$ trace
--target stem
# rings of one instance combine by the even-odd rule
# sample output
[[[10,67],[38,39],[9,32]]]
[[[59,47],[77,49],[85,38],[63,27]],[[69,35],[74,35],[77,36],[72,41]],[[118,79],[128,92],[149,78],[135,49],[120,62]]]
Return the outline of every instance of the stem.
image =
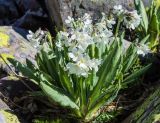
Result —
[[[120,16],[118,19],[117,27],[116,28],[115,37],[119,36],[118,35],[119,30],[120,26],[122,20]]]

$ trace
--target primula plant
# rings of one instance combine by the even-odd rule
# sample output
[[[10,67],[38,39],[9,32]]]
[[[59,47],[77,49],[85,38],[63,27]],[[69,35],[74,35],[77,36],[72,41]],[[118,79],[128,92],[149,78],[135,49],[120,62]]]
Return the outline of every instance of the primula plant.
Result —
[[[155,52],[157,51],[157,46],[159,45],[160,35],[160,1],[158,0],[152,0],[152,1],[151,5],[147,8],[146,9],[142,1],[140,0],[134,0],[135,2],[135,7],[139,14],[140,14],[141,18],[141,23],[139,27],[136,31],[137,34],[140,40],[141,39],[145,37],[145,36],[149,36],[149,38],[146,42],[151,50]]]
[[[48,98],[50,104],[55,103],[64,108],[69,109],[68,114],[69,117],[73,117],[83,122],[89,122],[95,119],[101,113],[101,109],[103,109],[103,106],[108,105],[117,97],[119,91],[127,86],[131,83],[136,81],[139,76],[143,74],[150,66],[141,67],[135,70],[132,69],[138,59],[138,54],[139,48],[136,43],[132,43],[128,48],[125,48],[125,42],[124,38],[125,34],[121,28],[120,29],[121,25],[134,29],[140,24],[140,17],[136,11],[131,12],[122,9],[122,6],[115,6],[113,13],[119,19],[110,16],[108,17],[102,12],[102,19],[92,22],[92,17],[88,14],[84,14],[84,16],[80,18],[76,19],[69,17],[65,22],[67,26],[66,30],[58,32],[57,37],[52,41],[50,37],[48,42],[44,43],[42,48],[40,52],[36,55],[36,62],[35,66],[30,60],[26,60],[26,65],[22,64],[16,60],[10,59],[9,60],[23,75],[31,80],[38,85],[41,90],[37,92],[44,96]],[[145,37],[141,42],[145,42],[149,37]]]

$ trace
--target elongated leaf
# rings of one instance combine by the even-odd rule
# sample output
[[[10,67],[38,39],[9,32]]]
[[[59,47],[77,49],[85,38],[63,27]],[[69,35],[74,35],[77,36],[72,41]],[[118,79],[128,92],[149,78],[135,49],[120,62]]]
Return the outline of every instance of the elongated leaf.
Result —
[[[124,84],[129,82],[130,81],[134,80],[135,79],[139,76],[146,72],[151,66],[153,64],[150,64],[146,66],[139,70],[138,70],[129,76],[125,79],[124,80],[123,82]]]
[[[91,102],[95,99],[91,99],[93,98],[97,98],[97,97],[100,92],[102,88],[104,83],[103,83],[106,77],[107,73],[110,69],[111,65],[110,65],[112,62],[112,58],[111,58],[115,52],[115,50],[118,48],[116,47],[115,46],[114,50],[110,51],[110,53],[106,58],[104,61],[104,62],[100,68],[98,72],[98,74],[99,78],[97,83],[93,90],[91,97],[90,103]]]
[[[151,21],[149,27],[149,31],[150,35],[149,42],[150,48],[152,48],[158,44],[159,36],[159,24],[158,19],[155,11],[154,14],[152,16]]]
[[[143,28],[144,28],[146,33],[147,33],[148,29],[148,24],[149,24],[147,15],[144,4],[143,4],[142,0],[134,0],[135,6],[138,12],[142,17],[142,23],[141,21]]]
[[[30,91],[29,96],[38,97],[46,97],[46,95],[41,91],[34,91],[36,92],[31,92]]]
[[[150,36],[149,34],[139,42],[142,44],[146,44]]]
[[[42,55],[43,59],[44,60],[46,64],[45,64],[48,72],[52,77],[53,78],[55,79],[55,73],[54,75],[55,71],[55,68],[52,68],[51,63],[49,57],[49,53],[48,55],[45,51],[41,50]]]
[[[60,105],[64,107],[70,107],[70,108],[79,110],[79,107],[68,97],[70,96],[68,96],[63,92],[59,89],[50,83],[49,83],[45,77],[46,76],[41,75],[41,77],[40,86],[43,91],[49,98],[50,99],[55,102],[56,102]]]
[[[106,82],[110,82],[115,79],[114,78],[115,76],[113,75],[116,75],[118,69],[117,69],[120,64],[120,59],[122,52],[122,44],[119,45],[118,42],[115,41],[115,43],[114,47],[110,53],[106,58],[101,68],[100,67],[99,75],[99,79],[97,83],[97,84],[93,90],[93,92],[90,98],[90,102],[89,107],[95,102],[98,97],[100,92],[104,85],[106,85]]]
[[[16,60],[9,58],[8,57],[8,61],[16,67],[23,75],[27,77],[31,80],[36,84],[38,84],[39,80],[40,79],[36,76],[35,76],[33,71],[25,65],[21,63]]]
[[[80,92],[79,90],[80,94],[79,92],[80,96],[79,94],[80,98],[81,106],[80,106],[82,114],[85,115],[85,112],[87,108],[86,109],[87,105],[86,92],[86,84],[83,79],[82,77],[79,82],[79,86],[80,90],[79,88]]]
[[[74,95],[73,83],[72,82],[69,76],[68,77],[68,72],[63,70],[61,67],[59,67],[60,71],[59,75],[60,77],[60,81],[64,89],[72,95]]]
[[[47,68],[46,70],[45,63],[46,65],[45,61],[44,61],[41,53],[37,53],[36,58],[36,60],[38,67],[40,70],[45,72],[48,73]]]
[[[125,58],[124,59],[123,68],[122,72],[124,73],[127,72],[137,59],[138,57],[137,52],[135,51],[137,51],[134,45],[135,44],[131,44],[129,48],[127,49]]]
[[[102,106],[110,104],[112,102],[114,102],[112,101],[116,98],[119,91],[121,87],[120,85],[115,86],[117,85],[112,85],[112,87],[111,88],[107,88],[109,89],[105,91],[107,92],[102,93],[101,95],[94,105],[92,105],[91,109],[90,107],[87,115],[87,117],[91,117],[89,118],[94,117],[92,115],[96,113]]]
[[[125,54],[124,62],[123,67],[123,71],[122,69],[123,73],[124,73],[128,71],[132,66],[134,64],[138,57],[137,52],[137,48],[134,43],[132,43],[127,50]],[[138,43],[143,44],[147,43],[147,39],[148,40],[150,35],[147,35],[146,37],[142,39],[142,40]]]

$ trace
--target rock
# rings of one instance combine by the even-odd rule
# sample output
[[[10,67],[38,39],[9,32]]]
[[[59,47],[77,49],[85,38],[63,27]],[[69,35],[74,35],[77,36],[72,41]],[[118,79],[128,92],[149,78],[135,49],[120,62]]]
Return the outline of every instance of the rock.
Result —
[[[61,9],[59,5],[60,5],[59,2],[60,1],[54,0],[45,0],[45,4],[48,12],[52,27],[53,25],[57,25],[55,26],[60,30],[61,29],[63,24],[62,21],[62,17],[60,13],[63,12],[59,9]]]
[[[89,13],[94,16],[95,14],[96,16],[98,15],[102,12],[108,13],[110,10],[114,5],[118,5],[120,4],[124,6],[125,8],[129,9],[133,9],[134,7],[134,0],[57,0],[59,1],[53,0],[45,0],[45,4],[49,14],[50,19],[51,17],[51,22],[57,26],[59,30],[60,29],[61,29],[64,22],[68,16],[80,17],[81,16],[85,13]],[[151,1],[147,0],[143,0],[145,4],[145,5],[149,5]],[[63,22],[63,24],[61,23]]]
[[[138,107],[136,111],[130,115],[127,119],[122,122],[123,123],[159,123],[160,121],[160,86],[156,88],[155,88],[153,92],[151,94],[144,102],[140,107]]]
[[[7,104],[3,101],[2,100],[1,98],[0,100],[0,110],[10,110],[10,109]],[[1,123],[1,122],[0,121],[0,123]]]
[[[3,61],[6,61],[9,65],[9,62],[7,62],[7,58],[14,58],[23,63],[25,63],[26,58],[27,58],[33,62],[34,62],[34,57],[37,52],[37,49],[36,49],[31,45],[29,41],[28,41],[22,36],[24,36],[28,33],[24,30],[19,28],[12,27],[8,27],[4,26],[5,27],[0,27],[0,53],[2,57],[1,59],[0,57],[0,66],[6,71],[10,71],[10,70],[7,66],[7,64]],[[18,33],[21,32],[21,34]]]
[[[10,111],[2,110],[0,110],[0,123],[20,123],[20,122],[15,114]]]
[[[28,29],[35,31],[36,30],[40,27],[48,28],[50,26],[46,26],[48,25],[48,18],[47,14],[43,11],[39,4],[36,0],[0,0],[0,25],[5,26],[3,25],[9,26],[7,25],[12,25],[14,26],[23,28]]]

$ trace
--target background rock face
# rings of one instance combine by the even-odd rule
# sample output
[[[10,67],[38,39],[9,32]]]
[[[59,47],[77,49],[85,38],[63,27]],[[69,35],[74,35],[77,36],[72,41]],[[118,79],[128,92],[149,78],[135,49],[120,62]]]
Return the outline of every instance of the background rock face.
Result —
[[[126,8],[130,10],[134,8],[134,0],[45,0],[46,7],[47,9],[52,22],[53,23],[60,28],[59,26],[62,26],[62,24],[64,21],[69,16],[79,17],[83,15],[85,13],[89,13],[94,16],[95,14],[96,16],[98,15],[102,12],[106,12],[105,13],[109,12],[110,9],[113,8],[114,5],[118,5],[120,4],[124,6]],[[150,4],[152,0],[143,0],[146,6]],[[56,8],[56,12],[55,10]]]
[[[119,5],[123,5],[123,7],[128,8],[126,9],[130,9],[129,10],[134,8],[134,0],[72,0],[71,3],[71,7],[73,14],[77,14],[80,15],[84,13],[85,12],[90,12],[94,14],[100,13],[103,12],[107,13],[108,12],[114,7],[112,6]],[[143,0],[145,4],[145,5],[149,5],[149,0]],[[150,1],[151,3],[151,0]]]
[[[37,30],[38,28],[44,26],[42,25],[47,25],[48,22],[47,21],[48,19],[46,13],[43,11],[38,2],[38,0],[0,0],[0,25],[3,26],[5,25],[6,26],[10,25],[27,29]]]

